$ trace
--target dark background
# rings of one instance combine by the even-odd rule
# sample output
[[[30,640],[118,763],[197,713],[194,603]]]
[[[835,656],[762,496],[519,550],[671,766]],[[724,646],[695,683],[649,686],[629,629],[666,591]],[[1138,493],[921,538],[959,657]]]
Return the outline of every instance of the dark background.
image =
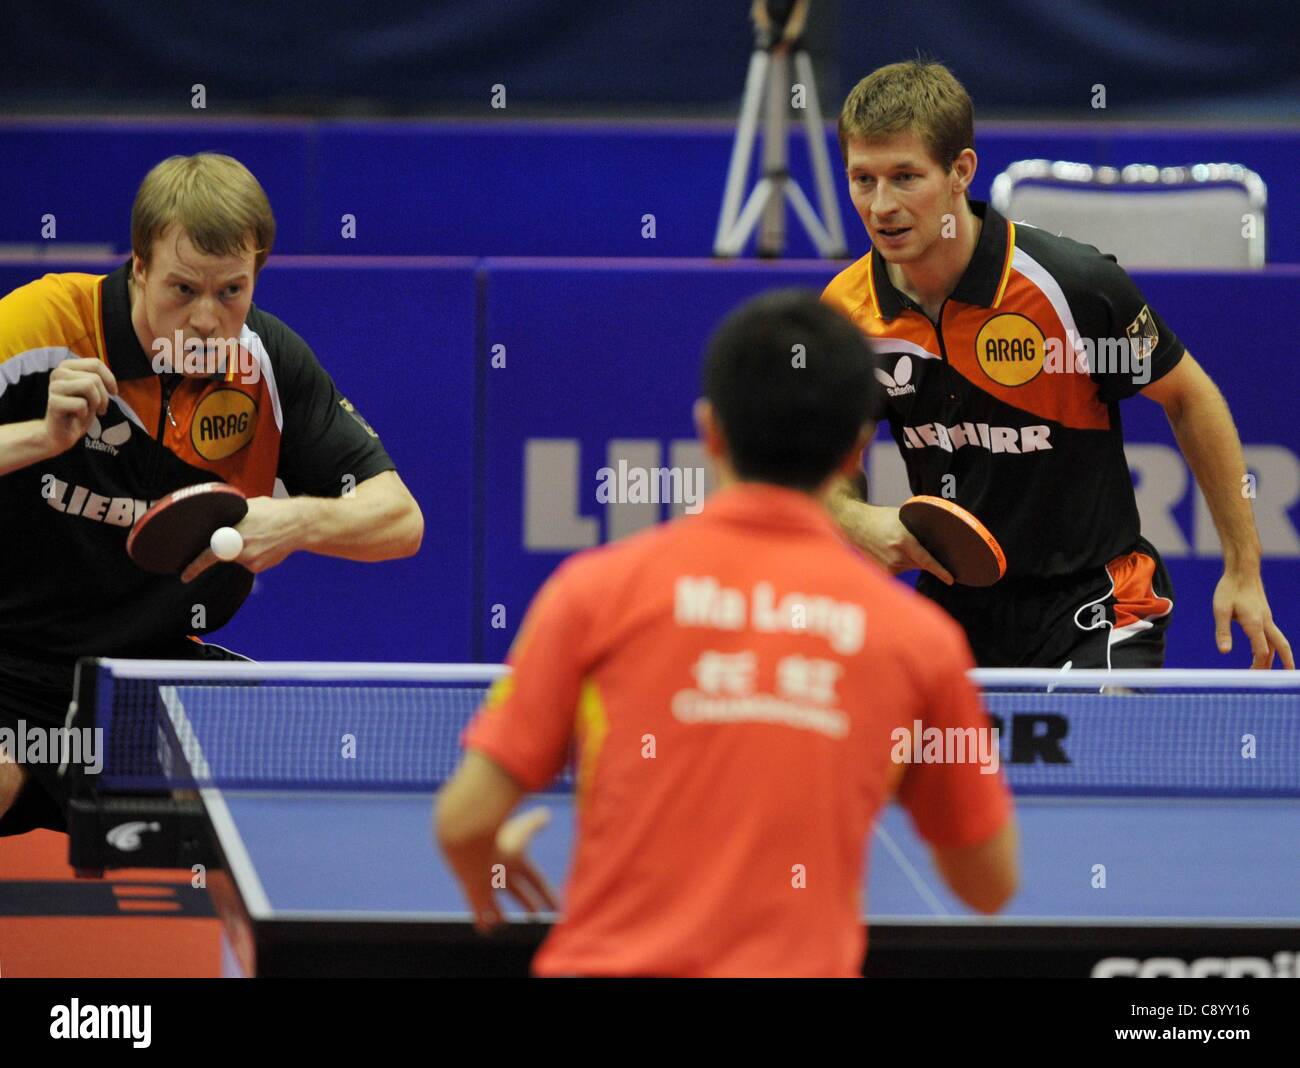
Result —
[[[348,0],[280,4],[246,0],[209,4],[82,0],[39,3],[6,4],[0,72],[0,109],[7,111],[185,113],[192,84],[203,83],[221,112],[380,115],[483,114],[494,84],[504,84],[513,113],[731,114],[740,95],[751,39],[746,0],[618,0],[398,0],[360,5]],[[1300,118],[1300,68],[1297,64],[1297,6],[1289,0],[1235,3],[1149,0],[814,0],[808,33],[825,109],[832,110],[856,81],[877,66],[925,51],[948,65],[971,93],[982,116],[1082,116],[1090,109],[1094,84],[1106,85],[1108,117]]]

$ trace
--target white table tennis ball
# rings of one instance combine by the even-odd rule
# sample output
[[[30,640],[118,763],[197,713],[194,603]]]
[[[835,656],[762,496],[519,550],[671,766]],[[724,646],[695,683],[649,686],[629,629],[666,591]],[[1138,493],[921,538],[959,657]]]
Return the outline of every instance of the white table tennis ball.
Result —
[[[223,527],[216,530],[211,537],[210,546],[215,556],[221,561],[233,561],[239,556],[243,549],[243,539],[238,531],[230,527]]]

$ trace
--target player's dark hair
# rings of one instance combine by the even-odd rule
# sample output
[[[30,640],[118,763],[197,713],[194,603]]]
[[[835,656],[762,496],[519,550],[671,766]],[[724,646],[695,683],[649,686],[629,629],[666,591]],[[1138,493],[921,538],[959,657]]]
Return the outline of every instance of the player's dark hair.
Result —
[[[703,374],[704,396],[713,406],[736,473],[742,480],[767,482],[808,491],[821,485],[848,453],[865,427],[876,418],[881,389],[873,373],[877,364],[868,340],[844,315],[824,303],[811,290],[791,289],[766,293],[743,304],[726,318],[709,342]]]

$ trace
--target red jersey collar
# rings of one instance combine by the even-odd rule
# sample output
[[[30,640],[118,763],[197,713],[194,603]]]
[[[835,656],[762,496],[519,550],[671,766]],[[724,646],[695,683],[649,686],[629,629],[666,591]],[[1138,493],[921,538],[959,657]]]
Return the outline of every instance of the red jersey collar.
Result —
[[[804,492],[768,483],[754,482],[738,482],[713,492],[706,501],[702,514],[712,519],[758,526],[796,528],[839,536],[839,528],[822,502]]]

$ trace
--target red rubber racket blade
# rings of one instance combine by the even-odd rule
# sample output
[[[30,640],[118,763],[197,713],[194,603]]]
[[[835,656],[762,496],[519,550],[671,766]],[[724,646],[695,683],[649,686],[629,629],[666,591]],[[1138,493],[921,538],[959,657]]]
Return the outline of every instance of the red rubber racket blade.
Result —
[[[997,540],[972,513],[949,500],[925,495],[911,497],[900,507],[899,518],[908,531],[950,572],[958,584],[980,587],[991,586],[1002,578],[1006,570],[1005,556]]]
[[[225,483],[213,482],[185,487],[156,502],[135,524],[127,540],[126,549],[132,560],[145,571],[161,574],[179,574],[208,547],[213,532],[223,526],[234,526],[247,515],[248,503],[242,491]]]

